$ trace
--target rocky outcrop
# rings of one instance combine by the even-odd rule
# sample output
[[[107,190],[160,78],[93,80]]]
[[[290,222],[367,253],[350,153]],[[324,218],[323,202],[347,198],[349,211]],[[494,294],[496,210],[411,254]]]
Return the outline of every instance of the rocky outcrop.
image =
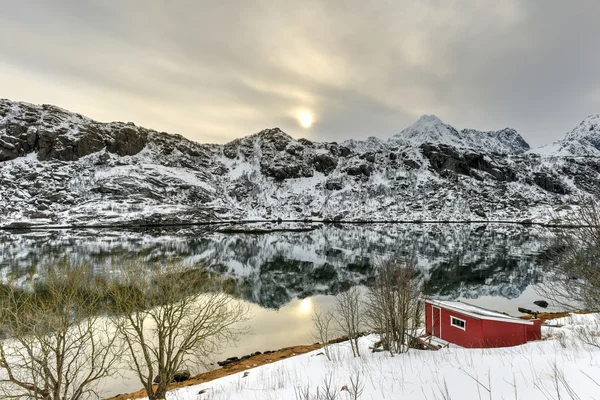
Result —
[[[502,182],[507,181],[515,181],[517,175],[507,163],[500,159],[493,160],[491,157],[485,154],[468,151],[462,151],[447,145],[422,144],[420,147],[424,155],[429,161],[431,167],[439,173],[446,171],[451,171],[457,174],[473,177],[478,180],[482,180],[482,172],[494,179]]]
[[[149,131],[143,128],[138,127],[131,123],[117,123],[103,124],[49,105],[36,106],[25,103],[14,103],[4,100],[0,100],[0,126],[4,125],[3,131],[0,135],[0,161],[6,161],[21,157],[33,152],[37,153],[37,158],[41,161],[52,159],[64,161],[75,161],[106,148],[108,152],[123,156],[130,156],[139,153],[147,144]]]
[[[322,173],[326,175],[334,171],[337,166],[337,159],[335,156],[328,154],[317,154],[314,159],[313,163],[315,170]]]
[[[183,382],[189,380],[191,376],[191,374],[189,370],[179,370],[181,371],[176,371],[173,375],[173,377],[170,383]],[[156,384],[160,382],[160,377],[161,376],[157,375],[152,382]]]

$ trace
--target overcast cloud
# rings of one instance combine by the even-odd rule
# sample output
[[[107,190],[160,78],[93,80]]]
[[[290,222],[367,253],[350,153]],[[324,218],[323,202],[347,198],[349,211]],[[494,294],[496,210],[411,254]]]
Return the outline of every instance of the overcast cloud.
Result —
[[[600,113],[600,4],[595,0],[562,1],[544,0],[463,1],[459,0],[383,1],[345,0],[256,0],[184,1],[148,0],[94,1],[72,0],[22,0],[3,3],[0,15],[0,97],[37,103],[52,103],[103,121],[123,120],[205,142],[224,142],[276,125],[293,136],[332,141],[376,135],[384,139],[408,126],[422,114],[434,114],[458,128],[489,130],[510,126],[518,130],[533,147],[559,139],[589,114]],[[313,113],[315,122],[310,129],[301,128],[295,116],[303,109]]]

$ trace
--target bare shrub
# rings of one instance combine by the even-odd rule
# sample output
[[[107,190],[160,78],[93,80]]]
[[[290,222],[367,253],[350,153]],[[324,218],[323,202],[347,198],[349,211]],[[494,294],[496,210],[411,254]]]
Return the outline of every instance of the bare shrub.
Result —
[[[333,383],[333,379],[332,375],[329,375],[328,378],[324,378],[324,380],[322,388],[317,388],[317,395],[315,400],[337,400],[339,392]]]
[[[579,211],[565,222],[574,228],[558,230],[553,238],[548,256],[548,277],[538,292],[551,299],[556,303],[570,310],[585,308],[592,311],[600,310],[600,205],[592,200],[581,205]]]
[[[358,287],[353,287],[348,290],[337,295],[335,302],[335,318],[336,324],[342,334],[348,337],[354,357],[360,356],[360,352],[358,344],[362,325],[362,309],[361,294]]]
[[[0,374],[4,377],[0,381],[5,398],[13,398],[55,400],[77,400],[97,396],[94,389],[99,380],[113,374],[115,366],[120,356],[116,344],[116,335],[107,318],[102,316],[106,302],[104,288],[100,281],[95,281],[89,266],[73,266],[68,259],[63,259],[48,268],[47,273],[28,290],[22,289],[22,283],[12,282],[0,288],[0,322],[5,338],[0,343]]]
[[[365,306],[366,312],[366,320],[369,328],[381,335],[383,347],[391,353],[401,353],[408,350],[409,336],[414,336],[422,318],[423,308],[420,299],[421,287],[416,270],[413,264],[404,264],[393,261],[384,262],[379,268],[375,283],[370,286],[366,296]]]
[[[311,400],[310,386],[302,387],[298,386],[294,388],[295,398],[297,400]]]
[[[317,387],[315,394],[311,394],[310,388],[309,386],[303,387],[295,387],[295,400],[337,400],[340,396],[340,392],[334,385],[332,375],[328,375],[325,379],[324,377],[322,386]],[[362,386],[358,395],[359,397],[351,397],[352,400],[359,400],[362,393]],[[353,396],[353,393],[345,385],[341,391],[348,391]],[[355,383],[359,384],[358,378]]]
[[[351,399],[352,400],[359,400],[364,390],[364,384],[361,380],[361,375],[362,374],[358,373],[354,377],[350,377],[350,381],[351,381],[350,387],[348,387],[348,392],[350,393]]]
[[[323,350],[325,355],[327,359],[331,361],[331,354],[329,342],[332,338],[331,334],[332,334],[334,319],[334,314],[330,311],[315,310],[312,317],[313,325],[313,335],[319,342],[323,344]]]
[[[136,374],[151,400],[165,398],[168,386],[173,380],[176,373],[192,363],[205,362],[208,356],[215,354],[225,344],[233,340],[242,332],[238,324],[246,319],[248,306],[222,292],[221,282],[208,277],[202,269],[190,269],[179,265],[157,266],[148,267],[138,262],[124,267],[111,285],[111,292],[115,323],[119,334],[126,344],[129,364]]]
[[[591,346],[595,347],[600,348],[600,318],[596,316],[591,320],[586,322],[586,324],[575,329],[575,334],[578,340],[582,343]],[[558,335],[559,342],[562,347],[565,348],[567,347],[567,342],[566,335],[562,334],[563,335]]]

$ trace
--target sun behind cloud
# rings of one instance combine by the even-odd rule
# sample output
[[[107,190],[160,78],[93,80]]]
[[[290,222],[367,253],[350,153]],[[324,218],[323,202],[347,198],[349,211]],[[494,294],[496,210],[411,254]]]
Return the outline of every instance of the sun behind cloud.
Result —
[[[306,128],[310,128],[312,126],[313,122],[313,116],[311,112],[309,111],[304,110],[299,112],[298,111],[297,117],[298,121],[302,127]]]

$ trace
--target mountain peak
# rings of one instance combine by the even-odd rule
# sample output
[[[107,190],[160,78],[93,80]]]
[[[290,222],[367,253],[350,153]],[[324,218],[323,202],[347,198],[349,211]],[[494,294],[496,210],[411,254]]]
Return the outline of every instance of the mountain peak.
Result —
[[[454,128],[449,125],[445,124],[435,115],[422,115],[418,120],[398,134],[394,137],[407,139],[412,142],[416,142],[419,144],[423,142],[433,141],[434,142],[443,142],[452,141],[457,132]]]
[[[566,134],[564,138],[548,145],[546,145],[532,151],[532,153],[548,156],[572,156],[595,157],[600,156],[600,114],[592,114],[586,118],[570,132]]]
[[[441,144],[462,148],[467,148],[479,151],[501,154],[519,154],[529,150],[529,146],[525,141],[514,129],[506,128],[499,131],[495,131],[483,132],[471,129],[464,129],[459,131],[450,125],[444,123],[441,119],[434,115],[423,115],[414,123],[398,134],[393,136],[390,140],[418,146],[424,143]]]
[[[277,127],[273,128],[268,128],[261,131],[249,137],[257,137],[261,138],[265,140],[283,140],[290,141],[294,139],[291,136],[280,129],[280,128]]]
[[[588,121],[600,122],[600,113],[594,113],[596,114],[592,114],[585,118],[583,122]]]
[[[451,126],[444,123],[435,115],[423,115],[414,123],[406,128],[398,134],[394,135],[391,139],[392,141],[401,142],[418,146],[424,143],[445,144],[454,146],[459,145],[461,141],[458,131]]]
[[[447,133],[448,128],[453,128],[445,124],[441,119],[434,115],[423,115],[411,125],[402,131],[401,133],[405,136],[411,137],[420,134],[427,133],[435,135],[436,132],[439,136]]]
[[[600,140],[600,114],[592,114],[587,117],[577,126],[570,132],[566,135],[564,140],[577,140],[583,138],[595,137],[596,139]]]
[[[437,116],[424,114],[412,125],[420,124],[421,125],[427,124],[432,125],[445,124]]]

